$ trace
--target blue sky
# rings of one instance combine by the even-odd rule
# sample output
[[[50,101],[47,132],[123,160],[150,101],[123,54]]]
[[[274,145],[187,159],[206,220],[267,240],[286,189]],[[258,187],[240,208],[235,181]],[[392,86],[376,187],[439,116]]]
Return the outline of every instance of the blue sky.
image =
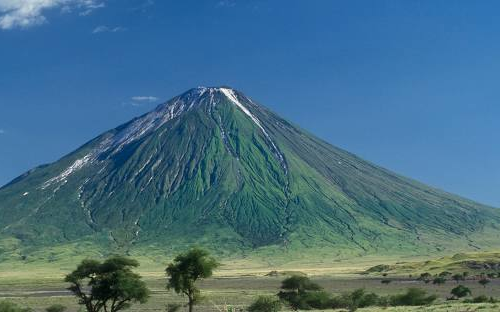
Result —
[[[36,165],[53,161],[99,134],[151,109],[157,104],[195,86],[229,85],[242,91],[286,118],[332,143],[397,172],[438,187],[500,208],[500,146],[498,138],[500,131],[500,39],[499,3],[495,1],[386,1],[276,0],[272,1],[236,0],[0,0],[0,186]]]

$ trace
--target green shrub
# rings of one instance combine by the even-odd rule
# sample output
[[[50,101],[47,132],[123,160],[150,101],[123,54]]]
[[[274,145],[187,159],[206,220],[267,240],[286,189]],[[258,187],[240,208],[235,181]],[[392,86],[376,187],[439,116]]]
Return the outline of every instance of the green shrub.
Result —
[[[344,294],[332,301],[334,302],[333,308],[346,308],[350,311],[355,311],[359,308],[364,308],[366,307],[380,305],[379,296],[373,293],[366,293],[364,289],[357,289],[350,293]]]
[[[441,277],[447,277],[452,275],[452,273],[447,271],[443,271],[445,272],[442,272],[438,275]]]
[[[320,309],[327,309],[332,308],[333,302],[332,297],[329,293],[322,291],[315,291],[313,292],[309,292],[303,295],[301,299],[304,304],[305,308]]]
[[[384,307],[388,307],[390,306],[391,298],[390,296],[380,296],[378,300],[378,306]]]
[[[64,312],[67,308],[64,306],[59,304],[55,304],[51,306],[47,308],[46,307],[46,312]]]
[[[322,307],[331,304],[331,296],[324,292],[320,286],[311,281],[308,277],[295,275],[288,278],[282,281],[281,291],[278,293],[278,297],[285,302],[294,310],[302,309],[305,310],[311,309],[314,307]]]
[[[451,290],[451,293],[454,297],[459,298],[465,297],[472,294],[471,290],[469,288],[462,285],[459,285]]]
[[[475,297],[472,299],[468,300],[464,300],[465,303],[497,303],[497,299],[496,301],[493,297],[488,297],[484,295],[480,295],[480,296]]]
[[[29,312],[33,311],[29,308],[22,308],[17,305],[17,304],[7,301],[0,301],[0,312]]]
[[[485,288],[486,286],[486,284],[487,286],[490,282],[491,281],[485,278],[483,278],[477,282],[480,284]]]
[[[405,294],[395,295],[396,296],[391,296],[390,301],[390,306],[419,306],[428,305],[434,302],[438,297],[434,295],[427,296],[427,291],[417,288],[409,288]]]
[[[432,275],[431,274],[426,272],[427,273],[422,273],[418,279],[419,280],[425,282],[426,284],[430,282],[431,280]]]
[[[166,309],[167,312],[176,312],[180,310],[182,306],[181,304],[173,303],[169,303],[171,304],[167,304]]]
[[[294,310],[298,310],[325,309],[331,308],[334,304],[332,296],[328,293],[323,291],[308,291],[303,293],[285,292],[281,292],[278,294],[279,298],[288,303],[290,307]]]
[[[289,277],[282,281],[281,289],[294,292],[301,293],[308,291],[315,291],[323,289],[317,284],[311,281],[308,277],[304,276],[296,275],[292,275],[294,276]]]
[[[437,285],[441,285],[446,283],[446,279],[443,277],[437,277],[433,279],[433,284]]]
[[[273,297],[271,296],[260,296],[249,306],[247,310],[250,312],[277,312],[281,310],[281,303]]]
[[[458,284],[458,282],[463,280],[465,279],[463,275],[461,274],[456,274],[452,276],[452,279],[456,281]]]

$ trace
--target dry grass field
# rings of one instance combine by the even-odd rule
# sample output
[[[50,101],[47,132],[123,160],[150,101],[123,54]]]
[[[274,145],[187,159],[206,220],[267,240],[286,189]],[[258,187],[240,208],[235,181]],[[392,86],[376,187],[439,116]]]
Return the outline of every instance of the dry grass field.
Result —
[[[243,261],[226,263],[217,271],[215,277],[200,282],[200,287],[205,298],[197,311],[228,311],[232,308],[237,310],[246,308],[258,295],[269,295],[276,294],[285,275],[295,273],[306,274],[322,286],[329,292],[339,294],[362,288],[380,295],[389,295],[403,292],[410,287],[424,288],[430,294],[436,294],[440,299],[433,305],[428,307],[376,308],[363,309],[359,311],[386,311],[390,312],[411,311],[427,311],[431,312],[500,311],[500,304],[468,304],[446,301],[451,289],[457,285],[453,280],[439,286],[417,281],[406,274],[389,274],[386,278],[393,280],[388,286],[381,283],[382,276],[360,274],[374,264],[387,263],[396,263],[390,259],[376,259],[360,259],[348,261],[338,261],[330,264],[318,262],[314,265],[289,265],[278,267],[266,267],[259,263],[247,262]],[[59,268],[43,266],[31,266],[22,271],[19,266],[14,270],[8,270],[5,266],[0,269],[0,297],[32,308],[36,311],[42,311],[47,307],[55,303],[63,304],[68,307],[68,312],[76,312],[81,310],[75,298],[65,289],[67,285],[62,281],[64,275],[70,271],[70,266]],[[185,299],[165,289],[166,280],[164,276],[163,264],[152,265],[148,263],[139,270],[152,292],[150,300],[145,305],[134,305],[130,311],[165,311],[167,303],[183,303]],[[479,285],[476,280],[468,280],[461,283],[471,289],[474,296],[483,295],[500,298],[500,280],[495,279],[486,288]],[[267,276],[268,272],[278,270],[278,276]],[[414,259],[415,263],[421,259]]]

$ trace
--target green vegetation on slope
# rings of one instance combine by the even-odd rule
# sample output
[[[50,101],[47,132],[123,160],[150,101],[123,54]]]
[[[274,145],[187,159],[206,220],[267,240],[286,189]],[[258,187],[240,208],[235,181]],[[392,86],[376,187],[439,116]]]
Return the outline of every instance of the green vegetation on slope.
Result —
[[[493,272],[496,273],[500,273],[500,253],[496,252],[478,252],[474,253],[461,253],[451,256],[447,256],[432,260],[409,262],[400,262],[391,265],[383,264],[374,266],[365,271],[369,274],[380,274],[403,275],[427,272],[431,274],[438,274],[442,272],[460,273],[467,272],[471,274],[477,274],[481,273],[485,274]]]
[[[187,245],[202,244],[223,258],[268,257],[288,261],[304,256],[340,258],[391,253],[402,255],[417,255],[500,247],[500,212],[496,210],[429,187],[397,175],[332,146],[300,129],[235,91],[232,98],[218,88],[191,90],[161,106],[154,111],[101,135],[55,163],[37,168],[18,178],[0,190],[0,261],[20,261],[25,263],[43,261],[61,262],[71,256],[81,257],[117,253],[142,255],[165,259]]]

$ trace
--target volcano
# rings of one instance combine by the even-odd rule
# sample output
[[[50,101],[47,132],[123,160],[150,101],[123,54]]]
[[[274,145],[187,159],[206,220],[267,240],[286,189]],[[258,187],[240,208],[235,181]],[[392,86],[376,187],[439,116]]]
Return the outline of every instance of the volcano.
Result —
[[[191,245],[201,245],[220,253],[250,253],[265,250],[312,252],[318,250],[335,255],[380,254],[390,252],[418,254],[422,252],[474,250],[500,246],[500,211],[433,188],[391,172],[331,145],[282,118],[234,89],[198,87],[174,98],[150,112],[101,135],[54,163],[38,167],[24,174],[0,189],[0,260],[25,258],[43,251],[43,259],[69,252],[75,254],[91,249],[104,253],[118,251],[149,253],[179,249]]]

